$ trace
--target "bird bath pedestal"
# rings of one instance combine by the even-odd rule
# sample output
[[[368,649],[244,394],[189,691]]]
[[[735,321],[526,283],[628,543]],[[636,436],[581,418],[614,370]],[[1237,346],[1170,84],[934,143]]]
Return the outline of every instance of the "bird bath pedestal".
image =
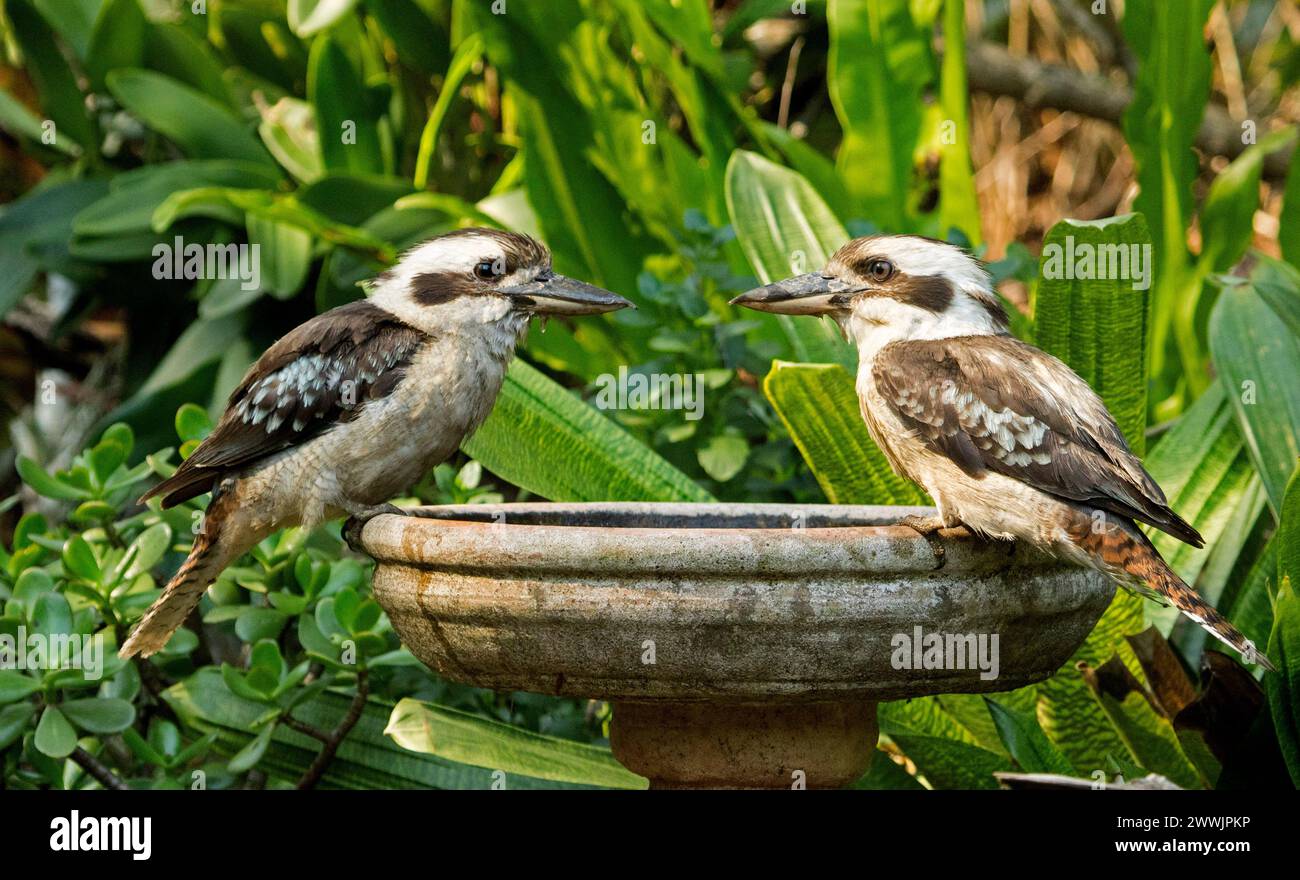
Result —
[[[612,701],[611,748],[617,760],[658,787],[841,787],[865,772],[877,740],[876,702],[942,693],[1005,691],[1052,675],[1085,638],[1113,596],[1113,584],[1091,571],[1058,564],[1022,546],[973,539],[963,530],[948,530],[926,539],[897,519],[926,509],[808,505],[653,504],[510,504],[420,509],[417,516],[381,515],[365,524],[361,542],[377,562],[373,588],[402,641],[417,657],[448,679],[483,687]],[[935,636],[951,647],[940,663],[932,649]]]

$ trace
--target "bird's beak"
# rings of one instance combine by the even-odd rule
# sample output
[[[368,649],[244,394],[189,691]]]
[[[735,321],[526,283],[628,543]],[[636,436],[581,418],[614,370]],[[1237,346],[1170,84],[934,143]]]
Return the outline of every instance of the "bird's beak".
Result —
[[[825,276],[819,273],[810,273],[793,277],[751,290],[732,299],[731,304],[744,306],[755,310],[788,315],[827,315],[848,308],[850,296],[864,288],[857,288],[837,278]]]
[[[525,283],[500,288],[500,292],[512,299],[516,307],[540,315],[587,315],[608,312],[627,307],[635,307],[630,301],[614,293],[578,280],[551,273],[545,273]]]

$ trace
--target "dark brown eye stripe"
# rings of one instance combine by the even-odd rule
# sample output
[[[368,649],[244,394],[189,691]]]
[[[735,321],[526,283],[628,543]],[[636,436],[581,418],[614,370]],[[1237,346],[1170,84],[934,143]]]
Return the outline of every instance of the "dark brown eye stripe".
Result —
[[[410,289],[413,298],[422,305],[431,306],[451,301],[462,295],[473,293],[476,289],[475,284],[462,273],[456,272],[432,272],[413,275]]]
[[[951,304],[955,295],[952,285],[947,279],[939,275],[911,276],[896,273],[889,282],[882,286],[868,291],[866,295],[889,297],[903,303],[915,306],[937,314],[945,312]]]

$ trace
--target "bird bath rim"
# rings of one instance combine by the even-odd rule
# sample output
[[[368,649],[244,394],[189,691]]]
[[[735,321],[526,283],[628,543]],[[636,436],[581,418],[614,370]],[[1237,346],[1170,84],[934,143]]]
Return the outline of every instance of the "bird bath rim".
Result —
[[[377,561],[373,589],[403,643],[425,663],[449,679],[483,687],[612,700],[611,748],[616,759],[658,787],[788,787],[797,779],[812,787],[839,787],[860,778],[875,751],[877,701],[943,693],[1009,690],[1048,677],[1074,652],[1109,604],[1115,586],[1095,572],[1063,565],[1023,545],[981,541],[960,528],[926,538],[897,519],[931,509],[826,505],[531,503],[417,509],[410,516],[380,515],[364,525],[360,543]],[[999,678],[985,681],[975,669],[900,669],[891,659],[890,640],[919,626],[931,633],[1000,633]]]
[[[364,525],[361,545],[376,559],[375,592],[403,641],[417,657],[451,679],[484,687],[584,697],[745,702],[907,698],[940,693],[1008,690],[1049,677],[1080,645],[1113,596],[1114,584],[1095,572],[1058,562],[1022,544],[981,540],[962,529],[944,530],[928,538],[896,521],[903,515],[933,512],[929,508],[832,505],[632,503],[524,504],[419,507],[406,516],[380,515]],[[918,624],[923,632],[1000,634],[999,678],[983,681],[972,669],[892,669],[889,642],[899,633],[911,635]],[[640,647],[649,640],[657,648],[654,664],[643,663]]]

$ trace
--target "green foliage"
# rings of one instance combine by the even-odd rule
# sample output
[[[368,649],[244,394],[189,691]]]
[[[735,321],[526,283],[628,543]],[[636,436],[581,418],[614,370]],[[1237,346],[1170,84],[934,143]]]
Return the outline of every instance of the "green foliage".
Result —
[[[69,510],[67,522],[52,523],[35,513],[23,517],[11,546],[0,550],[0,654],[0,753],[8,752],[5,783],[12,787],[93,785],[85,771],[94,760],[131,787],[237,787],[255,771],[267,775],[272,785],[394,786],[487,786],[491,781],[455,759],[412,761],[384,735],[384,724],[400,696],[415,692],[447,703],[442,707],[420,704],[424,711],[454,717],[462,736],[496,742],[503,722],[559,729],[582,743],[524,734],[533,768],[549,759],[571,769],[565,779],[584,784],[615,784],[607,749],[585,743],[601,737],[601,729],[582,721],[581,706],[564,700],[501,718],[497,697],[440,682],[399,645],[385,615],[370,594],[368,564],[346,554],[334,530],[310,533],[293,528],[268,539],[223,573],[202,603],[203,634],[182,627],[157,656],[124,661],[115,652],[130,627],[159,593],[158,585],[176,565],[200,521],[204,497],[164,512],[154,500],[145,508],[131,508],[144,480],[173,472],[172,450],[164,450],[131,467],[135,442],[129,427],[116,423],[67,467],[51,474],[26,458],[18,465],[28,487]],[[449,467],[434,472],[438,501],[499,501],[479,486],[482,467],[472,461],[456,472]],[[202,407],[182,406],[175,419],[183,456],[212,429]],[[328,773],[317,773],[304,739],[319,746],[334,736],[345,757]],[[175,680],[158,704],[158,681]],[[537,773],[523,787],[557,775]],[[125,749],[106,748],[109,738],[119,738]],[[357,706],[356,733],[346,722]],[[228,646],[248,645],[246,657]],[[529,769],[506,765],[511,774]]]
[[[538,779],[594,784],[614,788],[645,789],[647,782],[614,761],[607,750],[520,730],[513,726],[485,720],[465,713],[405,698],[397,704],[385,730],[398,744],[413,751],[435,755],[445,759]]]
[[[709,494],[627,433],[523,362],[515,361],[510,368],[507,381],[487,422],[465,445],[465,450],[495,472],[518,486],[557,501],[626,500],[691,501],[711,500]]]
[[[1277,565],[1278,584],[1273,628],[1268,641],[1268,649],[1278,666],[1279,673],[1268,680],[1268,696],[1280,749],[1294,784],[1300,788],[1300,598],[1295,587],[1300,580],[1300,475],[1293,475],[1286,491],[1277,538],[1279,545]]]
[[[1289,292],[1288,300],[1300,295],[1300,273],[1281,263],[1262,258],[1247,283],[1231,283],[1222,291],[1211,318],[1210,341],[1214,359],[1249,451],[1262,480],[1275,514],[1281,511],[1283,492],[1300,454],[1300,392],[1294,377],[1300,374],[1300,338],[1256,290],[1260,279]]]
[[[775,361],[764,382],[764,391],[831,503],[916,505],[927,503],[927,498],[915,485],[895,474],[882,453],[872,440],[861,418],[852,378],[838,364],[797,364]]]

